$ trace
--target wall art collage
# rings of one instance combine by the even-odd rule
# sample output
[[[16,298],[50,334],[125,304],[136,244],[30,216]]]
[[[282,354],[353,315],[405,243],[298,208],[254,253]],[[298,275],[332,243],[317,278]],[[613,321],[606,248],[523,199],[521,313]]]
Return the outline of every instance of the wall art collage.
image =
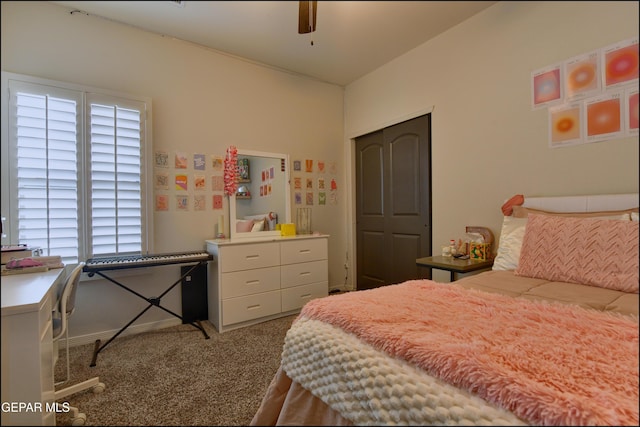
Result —
[[[190,154],[183,152],[154,151],[154,160],[155,211],[202,211],[210,209],[217,210],[223,210],[224,180],[223,176],[224,170],[223,164],[224,160],[223,156],[208,155],[200,153]]]
[[[549,147],[554,148],[610,140],[638,135],[639,111],[638,96],[638,67],[639,61],[638,36],[589,52],[572,57],[562,62],[531,72],[532,110],[546,108],[548,112],[548,135]]]
[[[337,171],[337,166],[335,162],[331,162],[327,163],[321,160],[306,159],[304,160],[293,160],[292,176],[293,198],[292,202],[294,206],[335,205],[337,204],[338,190],[338,186],[336,177]]]
[[[197,153],[191,154],[179,151],[173,152],[158,150],[154,152],[154,165],[155,211],[189,211],[222,210],[225,192],[224,169],[224,156]],[[325,162],[321,160],[306,159],[292,161],[291,175],[291,184],[293,191],[292,205],[297,206],[309,206],[336,205],[338,200],[337,167],[335,162]],[[268,170],[260,172],[267,189],[269,184]],[[263,196],[270,195],[267,191]]]

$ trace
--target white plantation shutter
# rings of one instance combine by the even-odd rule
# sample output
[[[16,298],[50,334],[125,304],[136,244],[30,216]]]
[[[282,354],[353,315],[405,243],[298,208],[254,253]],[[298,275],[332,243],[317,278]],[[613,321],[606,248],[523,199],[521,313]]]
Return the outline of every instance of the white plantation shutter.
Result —
[[[15,95],[15,128],[16,146],[15,155],[17,206],[17,242],[42,248],[45,255],[56,254],[70,261],[78,261],[79,220],[78,196],[79,192],[78,159],[78,137],[79,133],[78,116],[81,106],[78,94],[64,94],[65,98],[44,94],[37,88],[23,86]]]
[[[91,236],[94,255],[115,254],[142,251],[142,231],[141,227],[142,205],[142,165],[141,132],[142,108],[134,109],[100,103],[93,103],[89,100],[91,159],[91,169],[92,227]]]
[[[3,152],[9,159],[3,164],[2,191],[10,193],[10,197],[3,197],[2,213],[8,220],[10,233],[6,243],[21,243],[42,248],[44,255],[61,255],[64,263],[74,263],[94,256],[149,252],[150,242],[148,230],[152,225],[146,187],[150,181],[146,178],[149,147],[146,143],[147,112],[150,106],[150,100],[122,97],[86,91],[61,83],[32,78],[7,79],[3,71],[3,84],[8,86],[7,114],[8,134],[7,151],[3,140]]]

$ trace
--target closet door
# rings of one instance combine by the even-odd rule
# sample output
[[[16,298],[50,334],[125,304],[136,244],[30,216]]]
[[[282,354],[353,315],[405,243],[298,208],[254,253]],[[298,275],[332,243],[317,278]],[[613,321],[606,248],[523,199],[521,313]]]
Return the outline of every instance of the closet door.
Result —
[[[431,255],[431,142],[430,115],[426,115],[356,138],[356,222],[357,290],[363,290],[423,277],[430,274],[426,269],[419,269],[415,263],[415,259]]]

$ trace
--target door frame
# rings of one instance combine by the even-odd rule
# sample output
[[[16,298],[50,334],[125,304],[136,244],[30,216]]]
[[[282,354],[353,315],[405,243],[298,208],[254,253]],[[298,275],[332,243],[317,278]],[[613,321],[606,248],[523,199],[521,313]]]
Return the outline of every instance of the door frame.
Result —
[[[433,130],[434,119],[433,112],[435,107],[433,105],[423,109],[385,121],[379,124],[374,124],[347,135],[345,140],[346,190],[346,201],[347,227],[346,233],[347,239],[346,243],[347,249],[345,256],[345,265],[347,269],[346,273],[348,277],[348,290],[356,290],[356,279],[357,275],[356,266],[356,242],[357,238],[356,233],[356,181],[355,140],[356,138],[423,115],[431,114],[431,127]],[[431,244],[433,248],[433,240]]]

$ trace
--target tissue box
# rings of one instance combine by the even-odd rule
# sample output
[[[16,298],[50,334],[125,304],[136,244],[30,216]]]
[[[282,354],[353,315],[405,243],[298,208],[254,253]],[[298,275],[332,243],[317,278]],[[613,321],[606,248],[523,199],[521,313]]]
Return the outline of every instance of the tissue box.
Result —
[[[282,223],[281,226],[280,230],[281,232],[281,236],[295,236],[296,234],[296,228],[295,223]]]
[[[487,243],[469,242],[469,258],[473,260],[487,260],[489,257],[491,244]]]

